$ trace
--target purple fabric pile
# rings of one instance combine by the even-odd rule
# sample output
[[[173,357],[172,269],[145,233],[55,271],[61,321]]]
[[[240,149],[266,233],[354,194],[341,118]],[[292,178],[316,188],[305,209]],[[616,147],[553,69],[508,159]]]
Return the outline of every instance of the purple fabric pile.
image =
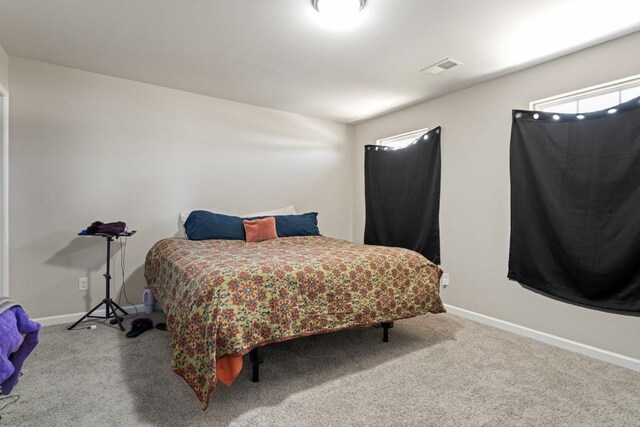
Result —
[[[124,233],[126,229],[126,223],[120,221],[108,223],[103,223],[100,221],[94,221],[86,230],[86,234],[107,234],[118,235]]]
[[[6,395],[10,394],[18,380],[23,365],[26,359],[38,344],[38,335],[41,325],[30,320],[28,316],[18,304],[6,298],[0,298],[0,380],[1,394]]]

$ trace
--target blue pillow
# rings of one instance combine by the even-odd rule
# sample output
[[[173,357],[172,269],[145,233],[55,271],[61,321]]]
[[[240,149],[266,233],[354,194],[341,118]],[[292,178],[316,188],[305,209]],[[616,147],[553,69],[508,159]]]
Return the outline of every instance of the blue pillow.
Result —
[[[249,218],[244,218],[226,215],[200,210],[196,210],[191,212],[184,224],[185,229],[187,236],[190,240],[208,240],[212,239],[233,240],[246,240],[243,221],[246,219],[256,219],[268,217],[264,216]],[[312,212],[299,215],[271,215],[275,218],[278,237],[308,236],[318,236],[320,233],[317,224],[317,212]]]
[[[187,235],[190,240],[207,240],[212,239],[235,240],[245,240],[245,234],[243,222],[243,218],[209,212],[207,211],[198,210],[191,212],[184,224],[185,230]]]
[[[299,215],[279,215],[275,216],[277,233],[278,237],[307,236],[318,236],[320,233],[317,224],[317,212],[312,212]]]

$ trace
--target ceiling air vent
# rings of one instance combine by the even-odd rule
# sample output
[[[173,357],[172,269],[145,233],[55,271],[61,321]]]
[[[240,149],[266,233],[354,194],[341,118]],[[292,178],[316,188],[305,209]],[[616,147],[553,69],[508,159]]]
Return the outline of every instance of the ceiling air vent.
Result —
[[[451,58],[447,58],[440,61],[426,68],[421,70],[421,72],[430,74],[435,75],[448,70],[463,64],[461,62]]]

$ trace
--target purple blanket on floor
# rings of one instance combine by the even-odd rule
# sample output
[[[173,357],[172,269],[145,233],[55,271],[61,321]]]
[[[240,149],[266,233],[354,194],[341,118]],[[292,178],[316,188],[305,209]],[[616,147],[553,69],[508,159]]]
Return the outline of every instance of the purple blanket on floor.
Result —
[[[10,394],[17,381],[24,362],[29,355],[34,349],[38,343],[38,335],[41,325],[30,320],[28,316],[20,306],[14,306],[0,314],[0,380],[1,394],[6,395]],[[27,334],[24,338],[22,334]]]

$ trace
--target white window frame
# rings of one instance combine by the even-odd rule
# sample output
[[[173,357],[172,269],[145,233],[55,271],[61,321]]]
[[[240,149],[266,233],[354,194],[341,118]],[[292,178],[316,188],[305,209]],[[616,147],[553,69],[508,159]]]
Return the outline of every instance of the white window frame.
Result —
[[[600,95],[618,92],[618,105],[621,100],[621,91],[629,88],[640,87],[640,74],[637,75],[574,91],[530,102],[529,109],[535,111],[541,111],[547,108],[574,101],[578,101]]]
[[[395,149],[400,149],[404,148],[421,136],[429,131],[430,128],[424,128],[392,136],[376,140],[376,145],[381,146],[389,146]],[[409,141],[407,144],[400,147],[395,146],[398,142],[404,142]]]

